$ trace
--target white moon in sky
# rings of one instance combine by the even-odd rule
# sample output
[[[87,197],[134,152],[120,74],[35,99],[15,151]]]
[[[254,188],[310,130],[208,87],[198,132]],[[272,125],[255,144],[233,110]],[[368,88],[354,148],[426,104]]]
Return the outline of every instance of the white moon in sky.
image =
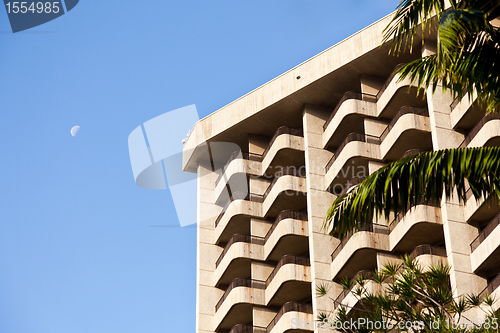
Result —
[[[80,128],[80,126],[74,126],[71,130],[71,135],[74,137],[78,132]]]

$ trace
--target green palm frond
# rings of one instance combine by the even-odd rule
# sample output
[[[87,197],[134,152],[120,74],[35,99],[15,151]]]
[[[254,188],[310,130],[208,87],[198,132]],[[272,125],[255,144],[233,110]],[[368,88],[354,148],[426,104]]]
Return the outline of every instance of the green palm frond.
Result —
[[[398,70],[401,79],[409,78],[420,87],[427,88],[432,87],[433,93],[440,82],[444,91],[449,90],[454,97],[461,99],[466,91],[470,96],[476,91],[479,103],[484,104],[488,112],[500,112],[500,30],[489,22],[500,14],[500,2],[496,0],[473,0],[451,1],[451,8],[446,10],[444,1],[436,0],[403,0],[399,5],[392,20],[384,32],[383,43],[392,40],[390,52],[396,54],[411,48],[418,33],[424,38],[424,32],[432,25],[437,27],[437,53],[414,61]]]
[[[383,44],[391,39],[392,39],[391,50],[392,53],[397,54],[407,49],[412,49],[412,45],[418,30],[420,24],[422,24],[422,29],[430,28],[431,20],[435,15],[444,12],[445,6],[445,0],[422,0],[418,1],[410,0],[402,0],[399,4],[393,17],[390,24],[388,26],[384,31]]]
[[[500,198],[500,147],[484,147],[480,148],[455,149],[427,152],[407,157],[389,164],[375,172],[354,188],[347,194],[336,199],[331,206],[324,219],[324,229],[329,230],[331,235],[337,235],[344,236],[361,226],[371,224],[374,216],[385,216],[388,220],[392,212],[400,212],[404,215],[408,209],[422,203],[439,202],[443,196],[450,198],[454,192],[458,195],[458,199],[464,203],[466,199],[466,192],[470,189],[476,200],[495,194]]]

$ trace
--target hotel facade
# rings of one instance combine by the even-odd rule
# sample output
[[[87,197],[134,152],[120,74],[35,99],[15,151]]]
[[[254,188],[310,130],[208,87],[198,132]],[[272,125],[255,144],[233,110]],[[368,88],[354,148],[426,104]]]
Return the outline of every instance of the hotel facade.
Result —
[[[484,292],[496,293],[500,281],[500,208],[497,200],[487,199],[476,201],[469,190],[465,204],[452,200],[419,205],[404,214],[393,214],[388,222],[380,221],[341,240],[326,234],[323,228],[324,216],[335,198],[387,163],[415,153],[450,148],[500,145],[500,117],[487,114],[475,101],[475,96],[467,96],[460,101],[454,100],[439,88],[435,91],[419,89],[407,80],[400,81],[393,73],[399,65],[435,52],[437,39],[434,33],[415,39],[413,51],[396,56],[389,55],[389,44],[381,45],[383,31],[391,17],[386,17],[251,92],[196,123],[183,151],[183,169],[198,174],[197,296],[196,333],[287,332],[320,332],[329,330],[296,327],[299,322],[312,322],[322,313],[331,313],[339,303],[355,307],[357,300],[342,289],[340,279],[375,270],[386,263],[396,261],[404,254],[410,254],[424,265],[441,262],[451,266],[451,283],[455,295]],[[318,296],[315,291],[318,285],[327,286],[332,299]]]

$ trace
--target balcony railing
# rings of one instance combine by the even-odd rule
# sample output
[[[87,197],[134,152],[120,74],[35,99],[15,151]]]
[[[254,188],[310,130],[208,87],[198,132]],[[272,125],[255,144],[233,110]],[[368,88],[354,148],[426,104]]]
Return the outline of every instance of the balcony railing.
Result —
[[[232,280],[221,298],[216,305],[215,308],[216,312],[218,310],[228,296],[232,290],[238,287],[244,287],[264,290],[267,284],[263,281],[249,279],[243,278],[237,278],[233,280]]]
[[[292,219],[304,221],[307,221],[308,219],[307,213],[297,212],[290,210],[284,210],[278,215],[273,224],[269,230],[266,234],[264,238],[266,242],[270,237],[281,221],[287,219]]]
[[[342,143],[337,149],[332,157],[326,166],[326,172],[329,172],[328,171],[340,154],[347,144],[354,141],[363,142],[374,144],[380,144],[381,142],[380,138],[375,136],[368,135],[359,133],[351,133],[346,136],[346,137]]]
[[[287,175],[296,177],[305,178],[306,173],[304,168],[301,168],[298,170],[294,168],[282,168],[280,171],[276,172],[275,176],[273,180],[266,190],[263,195],[263,200],[265,200],[280,177],[285,176]]]
[[[500,223],[500,213],[498,214],[497,214],[470,244],[471,248],[471,252],[475,251],[479,246],[493,231]]]
[[[391,233],[395,228],[402,220],[406,215],[410,209],[415,207],[416,206],[420,205],[424,205],[434,207],[440,207],[439,202],[439,201],[432,199],[428,201],[425,201],[424,198],[420,198],[422,199],[417,202],[416,201],[414,205],[415,206],[409,207],[409,202],[407,205],[408,209],[406,211],[404,215],[403,212],[399,212],[391,222],[389,225],[389,229]]]
[[[500,114],[498,113],[489,113],[484,116],[475,126],[469,133],[465,138],[463,142],[460,144],[459,148],[466,148],[486,123],[492,120],[499,119],[500,119]]]
[[[265,333],[267,332],[266,328],[262,327],[253,326],[248,324],[236,324],[236,325],[232,327],[229,333]]]
[[[352,91],[349,91],[345,93],[344,94],[339,101],[331,114],[324,125],[323,126],[323,130],[325,131],[328,126],[333,119],[335,115],[338,111],[340,107],[346,100],[353,99],[360,100],[364,100],[364,98],[370,98],[376,99],[376,96]]]
[[[345,146],[349,143],[355,141],[363,142],[380,145],[387,136],[392,129],[400,118],[404,115],[409,114],[413,114],[428,117],[428,110],[424,108],[418,108],[410,106],[402,106],[398,112],[389,124],[379,137],[358,133],[352,133],[348,134],[346,138],[342,143],[337,149],[334,154],[331,158],[326,166],[326,173],[328,171],[340,154]]]
[[[263,203],[280,177],[288,175],[303,178],[305,178],[305,169],[301,168],[298,170],[294,168],[284,168],[277,172],[273,180],[266,190],[263,195],[251,193],[247,194],[240,192],[236,192],[231,195],[227,203],[224,205],[222,210],[215,222],[215,227],[219,224],[225,212],[231,203],[236,200],[244,200],[254,202]]]
[[[277,274],[281,267],[288,264],[293,264],[305,266],[310,266],[310,259],[306,257],[302,257],[291,255],[284,255],[280,260],[267,279],[265,283],[266,287],[269,285]]]
[[[223,207],[222,211],[221,212],[218,216],[215,222],[215,226],[218,226],[225,212],[228,208],[231,203],[236,200],[242,200],[256,202],[262,202],[262,196],[250,193],[248,194],[240,192],[234,192],[230,197],[228,201]]]
[[[404,106],[399,109],[397,113],[393,118],[387,127],[382,133],[380,137],[381,141],[385,139],[396,123],[403,115],[410,114],[421,115],[419,116],[429,117],[428,109],[424,108],[418,108],[410,106]]]
[[[337,104],[335,108],[326,122],[323,126],[324,132],[328,126],[343,103],[347,100],[352,99],[361,100],[368,99],[372,99],[375,103],[379,99],[390,83],[393,79],[396,74],[395,72],[405,64],[398,64],[394,69],[391,75],[385,82],[383,86],[377,94],[378,95],[373,95],[369,94],[350,91],[346,92],[342,97]]]
[[[500,285],[500,274],[498,274],[488,285],[480,294],[480,296],[481,298],[486,296],[487,295],[491,295]]]
[[[221,171],[221,172],[215,182],[215,186],[217,186],[220,181],[225,173],[227,169],[227,168],[231,162],[241,156],[241,158],[245,160],[256,161],[261,162],[262,160],[262,155],[253,153],[249,153],[245,152],[235,151],[230,156],[228,160],[225,164]]]
[[[234,234],[230,239],[226,245],[223,251],[219,257],[216,262],[216,267],[218,267],[220,263],[229,250],[231,246],[232,245],[236,243],[240,242],[259,245],[263,245],[266,243],[265,242],[264,238],[255,236],[240,234]]]
[[[275,141],[277,137],[283,134],[287,134],[303,137],[303,129],[296,129],[285,126],[280,126],[277,130],[271,139],[271,140],[267,147],[262,154],[250,153],[243,152],[237,151],[233,152],[233,153],[223,167],[221,172],[215,182],[216,187],[220,181],[225,173],[229,164],[239,156],[243,159],[253,161],[262,162],[265,157],[269,151]]]
[[[349,232],[348,235],[343,238],[338,246],[336,247],[331,256],[333,263],[333,261],[338,255],[348,242],[351,237],[356,233],[361,231],[365,231],[380,234],[389,235],[390,232],[388,226],[372,223],[371,224],[363,225],[364,226],[358,225],[358,230],[351,232]]]
[[[446,250],[445,248],[431,245],[424,244],[426,245],[420,245],[416,247],[415,248],[410,254],[410,257],[412,260],[422,255],[433,255],[442,257],[446,257],[447,255]]]
[[[288,302],[284,304],[276,315],[272,320],[267,327],[267,333],[270,333],[272,330],[277,324],[283,315],[288,312],[299,312],[303,313],[312,314],[313,313],[313,309],[311,304],[292,302]]]
[[[274,143],[277,137],[283,134],[288,134],[290,135],[302,137],[303,135],[303,130],[301,129],[296,129],[285,126],[280,126],[272,138],[269,144],[262,154],[262,159],[264,159]]]

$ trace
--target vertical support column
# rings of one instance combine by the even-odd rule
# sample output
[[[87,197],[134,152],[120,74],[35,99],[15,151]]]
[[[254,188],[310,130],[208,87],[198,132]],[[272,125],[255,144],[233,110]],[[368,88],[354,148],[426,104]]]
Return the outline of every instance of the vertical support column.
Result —
[[[470,256],[471,253],[470,244],[478,233],[476,228],[468,224],[465,219],[463,206],[459,203],[457,198],[453,198],[449,200],[443,200],[441,206],[441,211],[443,223],[443,228],[447,253],[448,263],[451,268],[451,286],[456,296],[464,295],[468,293],[478,293],[487,286],[486,280],[474,274],[471,269]],[[450,116],[452,99],[450,95],[443,93],[442,86],[438,85],[437,90],[433,93],[431,87],[427,91],[427,98],[432,134],[433,150],[439,150],[458,147],[463,140],[463,135],[453,130],[451,126]],[[431,44],[425,44],[422,48],[422,57],[435,53],[436,47]]]
[[[450,95],[443,93],[442,87],[439,83],[434,94],[431,87],[426,91],[428,108],[431,127],[431,131],[433,146],[433,150],[439,150],[458,147],[463,140],[464,136],[451,128],[450,113],[450,105],[453,101]],[[436,46],[432,44],[427,43],[422,46],[422,55],[423,57],[434,54],[436,51]]]
[[[206,167],[201,165],[198,167],[197,190],[197,200],[198,204],[197,211],[197,263],[196,330],[197,333],[214,333],[215,327],[212,330],[200,329],[203,328],[213,327],[213,321],[215,313],[215,306],[224,292],[215,287],[214,275],[215,269],[215,263],[222,250],[222,249],[214,244],[214,230],[215,220],[221,208],[213,203],[213,194],[214,186],[217,175],[211,171],[211,167]]]
[[[331,254],[340,241],[328,235],[322,228],[324,216],[334,200],[335,196],[327,191],[324,183],[325,171],[325,167],[332,155],[331,153],[323,149],[322,144],[323,126],[329,115],[327,112],[314,109],[306,106],[303,112],[303,117],[305,152],[306,173],[307,181],[307,202],[309,237],[309,245],[311,266],[312,284],[312,297],[314,314],[314,318],[317,318],[318,314],[323,313],[330,314],[333,308],[332,300],[327,297],[318,297],[316,294],[316,287],[322,285],[326,285],[334,295],[339,294],[342,290],[341,286],[332,282],[331,275]]]
[[[263,154],[269,143],[269,138],[255,135],[249,135],[248,137],[249,143],[248,148],[249,153],[259,155]],[[249,176],[249,193],[261,195],[265,192],[271,181],[267,179],[262,179],[255,176]],[[265,170],[262,170],[263,175],[265,172]]]

